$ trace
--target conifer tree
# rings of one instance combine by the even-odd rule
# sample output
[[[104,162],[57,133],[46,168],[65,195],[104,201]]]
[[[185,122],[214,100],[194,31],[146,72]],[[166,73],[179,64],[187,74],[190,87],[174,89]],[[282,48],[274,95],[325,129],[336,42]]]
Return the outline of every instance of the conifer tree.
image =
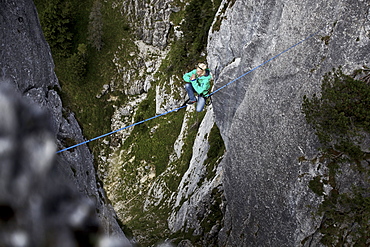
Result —
[[[319,230],[322,235],[320,241],[325,246],[369,246],[370,233],[370,203],[369,190],[370,174],[368,144],[370,129],[370,88],[366,80],[366,76],[359,80],[355,80],[352,76],[344,74],[339,67],[324,76],[320,95],[313,95],[312,98],[304,97],[302,109],[305,114],[307,122],[314,128],[322,147],[322,154],[321,159],[322,165],[326,166],[328,173],[314,177],[309,183],[311,190],[324,199],[318,208],[318,214],[323,218]],[[344,174],[349,164],[356,173]],[[324,185],[332,187],[330,193],[324,193]],[[351,188],[344,188],[349,181],[353,181]],[[340,175],[341,179],[337,181]]]
[[[69,2],[64,2],[60,0],[52,0],[46,3],[45,10],[42,14],[40,19],[43,30],[45,37],[54,53],[63,56],[68,56],[71,49],[72,45],[73,34],[71,30],[73,25],[72,20],[72,15],[71,6]]]
[[[100,1],[101,0],[96,0],[93,4],[93,6],[89,17],[88,38],[90,45],[98,50],[101,50],[103,45],[102,37],[103,33],[103,22],[101,10],[102,5]]]

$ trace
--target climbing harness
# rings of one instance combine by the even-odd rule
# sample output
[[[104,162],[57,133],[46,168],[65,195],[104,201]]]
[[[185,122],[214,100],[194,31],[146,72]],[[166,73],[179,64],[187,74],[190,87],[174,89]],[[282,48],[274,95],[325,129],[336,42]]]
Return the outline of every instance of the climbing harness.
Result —
[[[317,34],[323,29],[321,27],[321,29],[302,40],[285,50],[269,59],[257,66],[238,77],[212,92],[206,96],[206,98],[210,97],[211,104],[212,102],[211,96],[226,87],[245,76],[257,69],[263,66],[276,58],[292,49],[311,38]],[[83,142],[77,144],[63,149],[56,152],[56,153],[60,153],[79,146],[110,135],[128,128],[132,127],[165,115],[170,113],[175,112],[183,108],[187,107],[187,100],[183,105],[177,108],[161,114],[152,117],[130,125],[116,130],[99,136]]]

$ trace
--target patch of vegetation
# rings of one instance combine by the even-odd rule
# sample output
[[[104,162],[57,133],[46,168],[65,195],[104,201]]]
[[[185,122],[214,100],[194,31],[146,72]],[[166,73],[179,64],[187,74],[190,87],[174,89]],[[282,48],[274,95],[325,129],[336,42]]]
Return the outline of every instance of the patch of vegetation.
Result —
[[[119,200],[126,201],[130,200],[129,206],[125,208],[126,214],[128,211],[131,218],[124,223],[133,230],[134,234],[142,236],[142,238],[139,242],[144,246],[150,246],[171,236],[167,224],[167,220],[171,212],[171,207],[167,202],[172,192],[176,192],[181,181],[183,175],[188,168],[192,153],[194,140],[198,131],[199,124],[203,119],[205,112],[199,113],[198,117],[194,114],[188,118],[188,125],[194,127],[188,129],[188,133],[184,137],[181,157],[170,163],[169,158],[173,151],[173,145],[180,132],[182,123],[184,119],[185,110],[180,110],[182,111],[171,114],[144,123],[135,127],[130,136],[124,144],[123,150],[130,150],[124,160],[128,160],[135,154],[135,158],[121,170],[119,177],[123,177],[126,182],[116,189],[122,191],[121,196]],[[163,197],[162,202],[159,206],[151,205],[144,210],[143,203],[146,197],[149,188],[142,188],[141,193],[136,193],[128,192],[125,187],[132,188],[138,184],[138,175],[137,171],[143,166],[143,162],[148,166],[155,166],[156,170],[156,183],[163,183],[162,188],[166,191],[162,191]],[[142,102],[135,117],[135,122],[151,116],[150,112],[155,112],[155,105],[151,103],[155,95],[154,90],[149,90],[147,100]],[[169,162],[171,167],[170,172],[166,171]]]
[[[164,198],[162,202],[166,200],[171,192],[176,190],[181,180],[181,176],[187,169],[191,156],[192,144],[196,134],[196,130],[194,130],[192,141],[187,136],[183,149],[188,151],[183,153],[190,153],[190,157],[188,161],[183,157],[170,166],[175,166],[175,171],[168,173],[162,173],[166,170],[169,163],[169,158],[173,151],[173,146],[175,141],[179,135],[184,117],[185,109],[178,112],[172,113],[135,126],[122,148],[124,150],[129,150],[124,160],[132,159],[125,167],[120,169],[119,175],[125,182],[116,191],[121,191],[120,195],[116,195],[120,201],[126,202],[130,199],[129,206],[125,208],[125,214],[129,214],[131,218],[124,223],[133,231],[133,235],[140,236],[139,243],[143,246],[150,246],[162,240],[166,239],[170,235],[167,224],[167,220],[170,214],[170,207],[165,202],[157,206],[152,205],[144,211],[143,202],[145,201],[149,187],[143,187],[135,192],[127,190],[133,188],[138,186],[139,180],[138,171],[141,167],[146,166],[155,167],[155,174],[157,179],[161,175],[160,180],[166,183],[164,187],[170,191],[162,191]],[[151,89],[148,93],[147,98],[140,104],[135,116],[135,122],[141,121],[155,115],[155,106],[154,102],[155,94],[155,89]]]
[[[304,97],[302,108],[308,122],[314,129],[322,146],[323,160],[329,169],[328,180],[318,176],[309,182],[309,186],[316,194],[323,195],[324,201],[319,207],[318,214],[324,216],[319,230],[323,235],[321,242],[328,246],[343,246],[348,244],[358,246],[368,246],[370,242],[370,197],[368,191],[370,180],[369,153],[362,149],[366,136],[370,131],[370,87],[365,81],[357,80],[350,76],[346,75],[340,69],[336,69],[325,75],[320,96],[314,95],[310,98]],[[345,193],[340,193],[336,179],[339,172],[348,164],[364,178],[354,184],[351,190]],[[330,185],[332,189],[328,196],[323,193],[323,183]]]
[[[220,27],[222,22],[225,17],[223,16],[227,9],[232,7],[235,4],[236,0],[231,0],[227,2],[229,3],[225,3],[222,9],[217,17],[215,22],[212,27],[212,32],[215,32],[220,30]]]
[[[83,130],[84,136],[90,139],[110,131],[110,123],[113,112],[112,104],[123,104],[127,97],[117,92],[113,92],[98,99],[96,97],[102,90],[104,84],[109,84],[116,75],[116,68],[112,61],[118,46],[122,45],[122,39],[125,39],[125,49],[122,49],[120,56],[130,58],[129,53],[136,46],[130,41],[131,35],[125,19],[117,9],[112,9],[112,1],[83,0],[79,1],[71,0],[53,0],[47,1],[35,0],[44,34],[51,48],[55,65],[55,71],[62,89],[61,95],[64,106],[74,112]],[[97,155],[99,140],[88,144]],[[107,101],[111,96],[118,96],[116,102]],[[95,29],[89,31],[90,25],[95,25]],[[101,46],[104,40],[105,46]]]
[[[145,161],[149,164],[154,164],[156,168],[156,176],[159,176],[166,168],[169,161],[169,157],[173,149],[173,145],[180,132],[185,110],[177,112],[174,114],[169,114],[164,116],[135,126],[133,131],[129,138],[126,141],[122,149],[127,149],[131,146],[132,148],[131,153],[135,155],[137,161]],[[135,116],[135,123],[151,117],[155,116],[155,106],[154,102],[155,94],[155,90],[150,90],[148,93],[148,97],[140,104]],[[156,130],[152,130],[155,126],[159,126]]]
[[[330,40],[330,36],[327,35],[327,36],[322,37],[321,40],[326,44],[324,45],[328,45]]]
[[[87,49],[85,44],[79,44],[78,49],[78,51],[67,58],[66,63],[66,68],[69,72],[65,78],[69,81],[73,81],[82,82],[86,74],[86,64],[87,66],[86,57],[86,53]]]
[[[323,184],[321,180],[321,176],[317,176],[309,182],[309,188],[315,193],[320,196],[323,195],[324,189]]]
[[[111,118],[114,112],[113,105],[124,105],[129,98],[118,91],[125,87],[116,66],[113,62],[118,55],[121,66],[129,68],[128,62],[135,63],[137,51],[132,38],[132,32],[128,24],[118,8],[112,8],[113,0],[102,1],[96,0],[51,0],[46,2],[41,0],[35,0],[46,39],[51,47],[55,65],[55,70],[61,86],[60,94],[67,112],[74,112],[78,121],[82,127],[84,136],[89,139],[111,131]],[[131,188],[142,186],[138,180],[139,173],[138,168],[149,167],[155,167],[155,176],[159,176],[166,170],[174,143],[179,134],[185,111],[183,110],[135,126],[122,148],[126,155],[128,165],[122,170],[122,164],[117,164],[119,172],[119,178],[111,178],[113,182],[118,180],[117,186],[122,192],[115,199],[125,202],[128,197],[131,201],[125,209],[125,215],[128,211],[133,219],[123,223],[132,230],[131,234],[143,236],[143,246],[154,244],[159,240],[167,237],[167,221],[170,211],[165,205],[151,208],[148,212],[143,210],[143,199],[148,188],[135,190]],[[208,31],[221,0],[212,0],[200,1],[190,0],[189,4],[178,2],[182,9],[171,18],[179,24],[184,34],[183,38],[174,40],[169,53],[156,76],[157,84],[167,82],[175,77],[180,76],[189,69],[193,69],[196,62],[204,61],[206,50]],[[173,164],[176,170],[173,174],[166,174],[163,178],[170,191],[176,191],[182,176],[187,169],[192,153],[192,148],[199,124],[194,124],[195,128],[190,129],[184,140],[183,152],[182,157]],[[134,120],[136,122],[155,116],[155,85],[152,85],[145,100],[138,106]],[[114,80],[115,92],[110,91],[98,99],[104,84],[111,84]],[[100,140],[88,143],[95,156],[101,152]],[[190,123],[200,122],[206,112],[199,114],[199,119],[195,116],[190,119]],[[131,76],[136,79],[139,75],[138,71],[133,70]],[[69,146],[73,140],[65,140],[65,145]],[[143,194],[128,194],[133,192],[144,191]],[[59,27],[53,27],[56,22]],[[172,95],[178,93],[169,91]]]
[[[170,190],[175,193],[181,181],[182,176],[187,170],[189,166],[193,153],[193,147],[194,141],[198,132],[199,126],[205,115],[205,111],[199,113],[197,113],[198,115],[194,115],[189,118],[188,123],[190,127],[187,134],[184,139],[184,144],[182,148],[182,154],[180,158],[172,164],[176,167],[176,171],[178,172],[179,176],[171,176],[167,178],[167,185]]]
[[[103,40],[102,42],[103,34],[103,21],[101,9],[102,9],[102,5],[100,1],[101,0],[95,0],[93,4],[92,9],[89,16],[88,37],[89,38],[87,38],[92,47],[96,48],[97,50],[101,50],[103,45]]]
[[[39,8],[40,20],[44,35],[50,46],[52,50],[54,55],[63,56],[68,56],[72,47],[73,41],[73,28],[74,24],[72,3],[70,1],[54,0],[44,2],[40,1],[35,1]]]
[[[215,173],[214,169],[219,161],[220,157],[222,157],[225,151],[225,146],[224,142],[220,133],[220,131],[216,124],[214,124],[209,135],[208,140],[210,146],[207,154],[207,158],[205,162],[207,171],[207,175],[206,176],[208,180],[214,177]]]
[[[355,246],[368,246],[370,237],[370,200],[367,189],[354,186],[352,192],[339,194],[337,190],[333,190],[330,197],[325,200],[319,209],[319,213],[323,214],[324,218],[320,227],[320,231],[323,235],[321,242],[326,246],[344,246],[349,243]]]
[[[221,3],[221,0],[206,0],[204,1],[190,0],[184,11],[174,14],[175,18],[179,23],[179,17],[184,17],[179,27],[183,33],[183,37],[174,41],[171,45],[171,49],[165,61],[163,61],[160,71],[165,72],[167,76],[176,75],[181,75],[189,70],[194,69],[195,64],[199,62],[204,62],[204,56],[206,52],[208,33],[215,15]]]
[[[174,167],[174,171],[170,173],[162,173],[166,170],[169,163],[169,158],[173,151],[173,145],[180,132],[185,110],[163,116],[136,126],[135,126],[131,134],[125,142],[123,146],[123,150],[130,150],[129,157],[135,157],[133,161],[120,175],[124,179],[133,186],[138,183],[135,171],[141,166],[143,162],[148,166],[154,166],[156,177],[160,176],[169,192],[163,192],[165,201],[167,197],[166,193],[170,193],[176,191],[183,175],[187,170],[192,154],[193,143],[196,136],[200,121],[204,118],[205,112],[194,115],[189,119],[189,126],[195,126],[189,129],[187,134],[184,138],[183,152],[181,157],[170,165]],[[201,61],[201,53],[205,51],[208,32],[212,19],[207,11],[216,11],[212,8],[204,8],[213,2],[209,0],[202,2],[191,1],[191,6],[196,6],[203,10],[200,16],[197,9],[197,20],[191,20],[190,17],[184,18],[189,23],[198,23],[191,30],[181,25],[181,28],[186,38],[174,41],[171,46],[171,49],[166,59],[162,63],[159,73],[156,74],[157,84],[164,84],[178,76],[180,77],[189,67],[193,68],[195,61]],[[169,232],[167,222],[170,212],[169,205],[151,206],[144,211],[143,206],[143,201],[146,194],[145,188],[142,195],[128,195],[122,190],[122,200],[133,199],[130,203],[129,208],[126,208],[132,218],[124,223],[132,229],[135,235],[139,235],[143,238],[138,241],[144,246],[150,246],[161,240],[168,238]],[[148,91],[147,98],[139,105],[133,122],[141,121],[155,115],[155,86]],[[184,16],[190,15],[186,6],[187,10],[176,13],[178,22]],[[168,93],[176,96],[177,92],[173,92],[171,88],[165,87]],[[193,44],[194,39],[198,45]],[[193,40],[189,39],[191,34]],[[181,84],[180,79],[177,83]],[[209,27],[205,27],[206,23]]]
[[[153,246],[167,238],[170,234],[167,224],[167,218],[170,213],[167,208],[160,207],[152,208],[152,211],[150,212],[137,211],[138,217],[135,217],[135,220],[130,220],[129,224],[133,234],[138,242],[137,247]],[[145,228],[145,231],[142,229]]]
[[[370,87],[365,82],[353,79],[352,77],[344,74],[338,69],[324,76],[322,88],[321,96],[315,95],[311,98],[304,96],[302,108],[306,116],[307,121],[314,129],[322,145],[324,150],[328,150],[332,149],[345,154],[355,160],[362,159],[364,155],[359,146],[362,142],[364,137],[361,133],[365,132],[370,133],[370,102]]]

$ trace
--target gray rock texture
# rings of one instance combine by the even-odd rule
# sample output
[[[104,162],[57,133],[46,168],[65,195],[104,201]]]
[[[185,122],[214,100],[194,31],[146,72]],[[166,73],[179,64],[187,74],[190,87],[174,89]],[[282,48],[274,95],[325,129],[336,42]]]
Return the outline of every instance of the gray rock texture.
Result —
[[[205,118],[216,122],[226,144],[227,151],[220,166],[216,170],[217,179],[198,184],[205,169],[202,164],[206,158],[206,131],[200,132],[193,148],[194,161],[184,176],[178,194],[171,196],[180,211],[174,210],[168,220],[173,231],[195,229],[194,233],[213,239],[203,242],[221,246],[319,246],[320,234],[317,230],[321,219],[311,216],[322,199],[309,190],[308,183],[313,177],[327,173],[318,162],[307,162],[317,156],[318,142],[312,130],[306,123],[301,108],[303,95],[311,95],[320,91],[321,79],[324,74],[340,66],[348,74],[369,64],[368,54],[370,50],[370,8],[368,0],[311,1],[275,0],[270,1],[238,0],[232,1],[224,0],[209,34],[207,61],[213,73],[216,89],[235,79],[317,31],[316,35],[213,95],[214,118]],[[0,246],[43,246],[47,242],[54,246],[74,246],[81,243],[89,243],[90,236],[98,236],[102,243],[114,243],[104,239],[106,235],[115,236],[121,244],[129,244],[117,223],[115,213],[107,201],[104,190],[96,178],[92,155],[85,145],[54,156],[56,146],[60,149],[72,142],[78,143],[85,140],[74,114],[65,110],[58,94],[59,87],[50,50],[42,34],[35,8],[31,0],[8,1],[0,1],[0,83],[12,85],[0,93],[0,159]],[[118,8],[127,16],[140,41],[136,43],[140,59],[132,67],[143,67],[142,74],[154,72],[159,68],[160,59],[154,61],[144,53],[148,51],[165,57],[171,27],[170,14],[176,11],[174,1],[148,1],[124,0],[111,7]],[[148,91],[153,78],[143,79],[125,93],[135,95]],[[222,221],[208,217],[212,212],[210,205],[225,214]],[[353,180],[341,175],[339,181],[344,191]],[[158,196],[152,203],[161,202],[163,196],[159,186],[150,193]],[[122,78],[126,80],[124,65],[115,62]],[[204,221],[213,222],[208,233],[202,229]],[[179,246],[192,246],[190,239],[184,239]],[[114,89],[115,85],[110,84],[103,92]],[[212,193],[216,193],[219,200],[211,200]],[[172,86],[169,95],[175,94]],[[325,192],[330,191],[331,187],[325,187]],[[157,102],[159,111],[163,105]]]
[[[164,49],[167,45],[171,24],[169,19],[172,12],[176,11],[176,8],[171,6],[174,1],[158,0],[145,1],[135,0],[123,0],[120,4],[121,10],[129,19],[130,23],[134,29],[138,39],[143,40],[147,44],[152,45],[161,49]]]
[[[0,107],[2,115],[0,122],[1,135],[0,142],[0,160],[1,164],[0,173],[0,246],[95,246],[94,238],[99,239],[101,231],[93,203],[79,193],[74,187],[72,181],[66,178],[60,170],[60,165],[66,165],[55,160],[56,145],[49,116],[37,106],[24,99],[14,92],[14,87],[0,85]]]
[[[58,149],[63,148],[68,141],[79,142],[84,141],[81,130],[73,114],[63,110],[62,102],[58,94],[59,84],[54,72],[54,66],[49,47],[43,36],[34,4],[32,0],[24,0],[20,1],[0,1],[0,76],[1,84],[10,84],[24,97],[36,104],[40,111],[46,112],[46,118],[50,123],[48,138],[56,141]],[[64,182],[77,190],[78,194],[70,196],[77,196],[79,200],[88,199],[92,201],[93,208],[99,219],[99,224],[102,228],[103,232],[121,239],[127,243],[126,239],[117,222],[114,211],[107,201],[104,190],[96,179],[96,175],[92,155],[86,146],[80,146],[79,148],[61,153],[55,157],[57,168],[53,168],[60,178],[58,178],[55,186]],[[13,114],[6,106],[1,114]],[[20,118],[21,124],[26,124],[27,119]],[[46,181],[46,190],[53,181]],[[41,198],[44,192],[42,190],[37,196]],[[45,180],[38,181],[38,188],[42,187],[40,183]],[[30,154],[28,153],[24,153],[24,159]],[[53,192],[46,191],[47,196]],[[55,219],[49,219],[58,221],[58,214]],[[23,197],[18,200],[28,200]],[[31,206],[32,210],[33,205],[31,200]]]
[[[321,30],[317,35],[218,92],[213,98],[215,120],[226,143],[227,152],[222,164],[224,171],[224,191],[227,202],[223,229],[219,236],[220,246],[300,246],[304,244],[314,246],[319,245],[314,237],[307,241],[301,241],[314,232],[320,222],[312,217],[308,204],[314,207],[322,200],[309,190],[307,184],[319,169],[312,164],[304,164],[298,160],[301,156],[311,160],[317,153],[318,142],[313,132],[306,123],[301,108],[303,95],[311,95],[320,91],[322,75],[341,65],[345,73],[349,74],[365,65],[369,67],[370,32],[369,1],[273,1],[236,0],[238,1],[223,1],[209,36],[207,59],[214,74],[217,88],[222,86],[315,32]]]

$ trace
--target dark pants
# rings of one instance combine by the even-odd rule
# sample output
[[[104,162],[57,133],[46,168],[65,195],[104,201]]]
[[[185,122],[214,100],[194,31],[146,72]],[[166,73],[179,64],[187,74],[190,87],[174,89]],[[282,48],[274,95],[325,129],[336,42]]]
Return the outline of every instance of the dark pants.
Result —
[[[196,99],[195,94],[196,92],[191,84],[192,83],[186,83],[185,86],[185,88],[188,94],[190,102],[191,101],[197,101],[196,110],[197,112],[201,112],[205,106],[206,100],[203,96],[199,95],[198,94],[198,99]]]

